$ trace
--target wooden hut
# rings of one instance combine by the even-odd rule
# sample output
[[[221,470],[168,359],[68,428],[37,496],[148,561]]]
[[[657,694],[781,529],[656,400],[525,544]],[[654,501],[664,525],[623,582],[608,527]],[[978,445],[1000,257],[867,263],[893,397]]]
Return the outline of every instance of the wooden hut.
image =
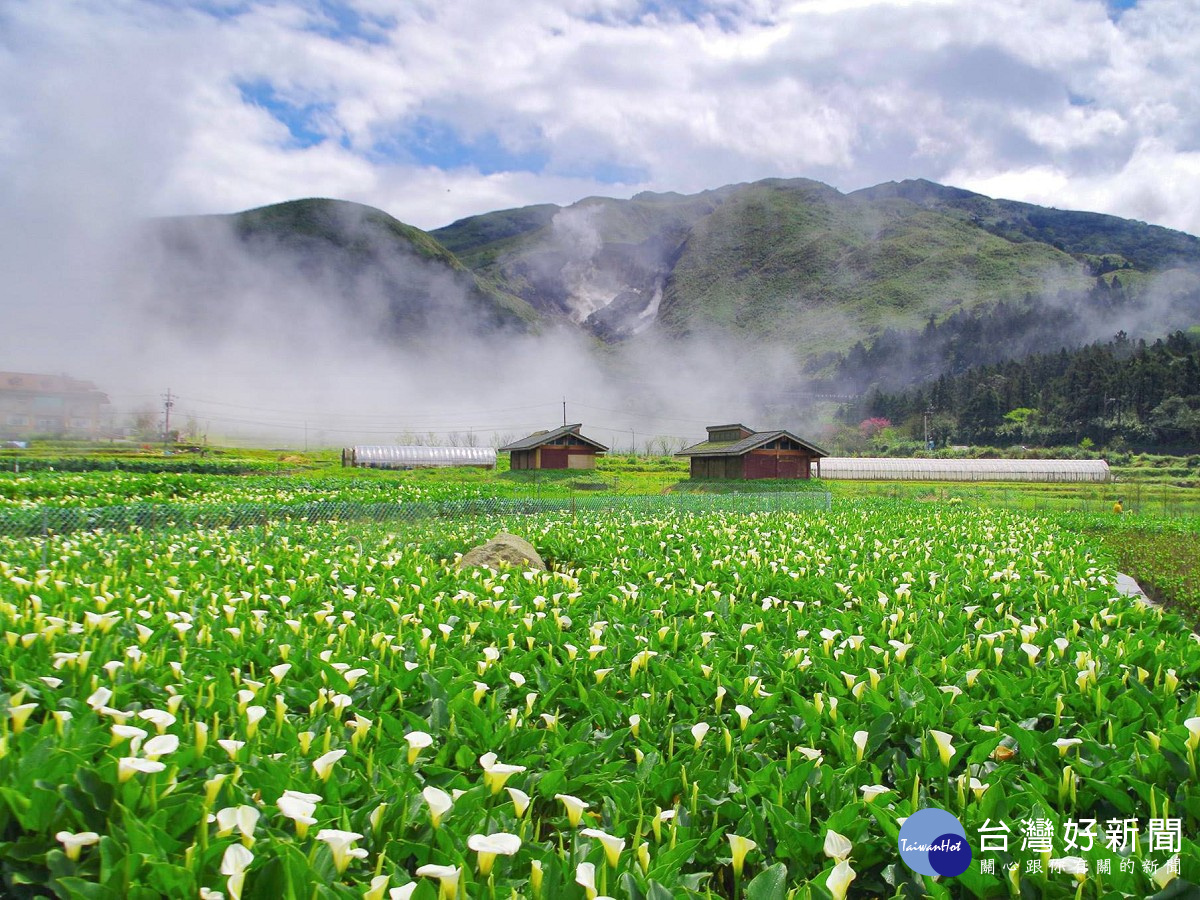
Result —
[[[690,478],[697,479],[805,479],[820,475],[820,459],[829,455],[826,451],[785,430],[754,432],[743,424],[709,426],[707,440],[680,451],[676,456],[691,457]]]
[[[581,424],[572,424],[550,430],[536,432],[520,440],[499,448],[499,452],[510,452],[510,470],[551,469],[595,469],[597,455],[607,452],[607,447],[580,434]]]

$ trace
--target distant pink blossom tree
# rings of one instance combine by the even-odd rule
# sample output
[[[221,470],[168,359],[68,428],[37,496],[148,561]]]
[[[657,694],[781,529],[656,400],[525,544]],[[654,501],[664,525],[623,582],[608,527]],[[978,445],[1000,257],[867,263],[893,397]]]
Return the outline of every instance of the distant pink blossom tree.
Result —
[[[863,420],[858,427],[860,433],[864,438],[869,439],[874,438],[885,429],[892,427],[892,423],[889,419],[881,417],[874,417]]]

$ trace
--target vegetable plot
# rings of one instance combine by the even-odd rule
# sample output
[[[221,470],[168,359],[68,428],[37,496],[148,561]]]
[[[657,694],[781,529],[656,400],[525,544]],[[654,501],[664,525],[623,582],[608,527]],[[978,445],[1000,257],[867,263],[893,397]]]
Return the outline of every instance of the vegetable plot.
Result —
[[[447,557],[494,531],[497,523],[463,522],[395,536],[338,525],[154,535],[81,534],[49,544],[0,540],[0,873],[7,896],[154,897],[582,898],[933,896],[1140,897],[1196,879],[1200,650],[1180,621],[1116,596],[1110,571],[1045,523],[998,512],[894,505],[867,510],[755,515],[550,516],[513,523],[555,564],[555,572],[457,572]],[[977,858],[962,876],[937,882],[908,870],[896,850],[900,821],[932,804],[960,819]],[[1178,819],[1178,854],[1142,840],[1116,853],[1100,838],[1090,850],[1063,848],[1066,821]],[[1022,850],[1022,821],[1057,827],[1053,851]],[[1012,831],[1006,851],[980,851],[979,832],[1004,821]]]

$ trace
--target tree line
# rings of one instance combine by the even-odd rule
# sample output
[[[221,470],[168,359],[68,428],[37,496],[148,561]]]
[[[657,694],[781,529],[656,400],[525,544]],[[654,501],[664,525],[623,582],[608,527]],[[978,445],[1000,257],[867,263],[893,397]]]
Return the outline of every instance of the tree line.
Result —
[[[1092,445],[1149,452],[1195,453],[1200,445],[1200,327],[1152,341],[1134,340],[1121,331],[1111,340],[971,368],[956,374],[948,373],[920,385],[889,392],[875,387],[858,403],[844,407],[839,415],[844,423],[855,424],[868,419],[887,419],[898,431],[898,438],[924,442],[926,433],[935,446],[957,445],[1036,446]]]

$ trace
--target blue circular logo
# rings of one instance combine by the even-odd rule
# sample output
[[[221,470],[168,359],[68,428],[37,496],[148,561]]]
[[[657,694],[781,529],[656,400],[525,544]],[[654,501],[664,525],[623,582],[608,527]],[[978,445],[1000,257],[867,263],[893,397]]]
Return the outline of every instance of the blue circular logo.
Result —
[[[972,852],[967,842],[964,828],[954,815],[938,808],[924,808],[907,817],[899,832],[898,847],[902,861],[912,870],[923,875],[952,877],[962,874],[969,866],[972,860]]]

